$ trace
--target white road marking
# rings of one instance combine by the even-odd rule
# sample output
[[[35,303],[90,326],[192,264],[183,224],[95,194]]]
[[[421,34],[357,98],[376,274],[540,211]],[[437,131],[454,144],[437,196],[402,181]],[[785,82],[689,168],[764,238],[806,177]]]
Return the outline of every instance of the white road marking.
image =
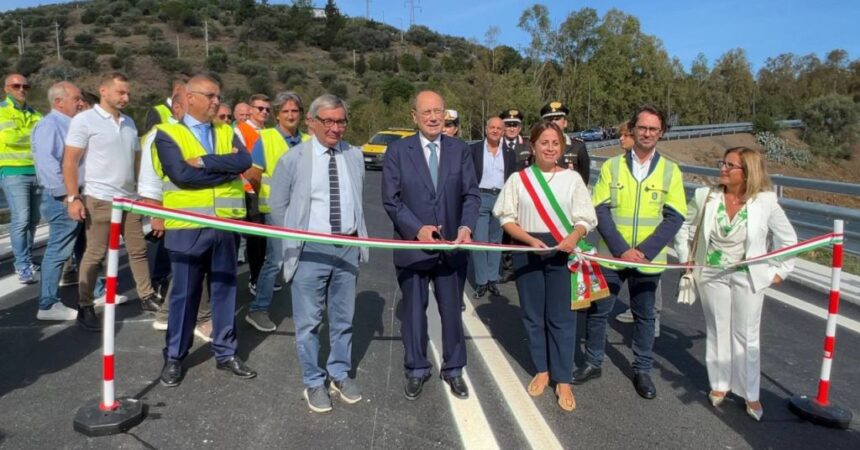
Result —
[[[490,372],[517,423],[532,449],[563,449],[562,445],[529,395],[496,341],[484,324],[478,318],[468,297],[464,294],[466,309],[463,314],[463,322],[468,334],[473,337],[472,342],[479,349],[478,353],[488,368],[493,368]]]
[[[445,384],[444,389],[455,424],[458,430],[463,447],[467,449],[499,449],[500,447],[494,435],[466,370],[463,371],[463,378],[469,389],[470,396],[466,399],[457,399],[449,391],[449,387]],[[442,342],[441,335],[441,324],[434,294],[431,289],[428,310],[428,332],[430,339],[428,349],[437,367],[441,367],[441,352],[436,349],[441,347]]]
[[[781,292],[771,289],[766,292],[766,296],[820,318],[827,319],[828,315],[828,310],[814,305]],[[837,324],[842,327],[846,328],[856,333],[860,333],[860,321],[855,320],[842,316],[837,316]]]

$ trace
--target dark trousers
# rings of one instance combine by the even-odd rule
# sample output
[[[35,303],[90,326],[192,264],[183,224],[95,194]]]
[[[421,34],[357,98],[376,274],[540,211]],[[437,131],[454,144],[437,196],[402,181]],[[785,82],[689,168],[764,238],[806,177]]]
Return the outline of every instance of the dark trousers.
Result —
[[[644,274],[634,269],[613,270],[601,267],[611,293],[609,298],[591,304],[587,311],[586,323],[587,327],[585,355],[587,363],[599,368],[605,356],[606,330],[608,317],[613,308],[617,295],[626,280],[630,297],[630,305],[634,318],[632,345],[634,355],[633,372],[647,374],[651,371],[653,364],[654,324],[656,315],[655,308],[655,293],[661,274]]]
[[[568,255],[562,252],[555,252],[549,255],[541,255],[534,253],[514,253],[512,257],[517,289],[522,311],[522,320],[528,336],[531,357],[537,372],[549,371],[551,379],[558,383],[570,383],[572,378],[574,347],[576,343],[576,313],[571,310],[571,299],[570,272],[567,267]],[[555,240],[548,234],[533,234],[549,245],[555,245]]]
[[[265,237],[250,235],[245,235],[246,245],[246,258],[249,268],[249,281],[255,284],[265,260],[267,241]],[[257,194],[251,193],[245,193],[246,200],[247,214],[246,221],[258,224],[265,224],[265,216],[259,212]]]
[[[212,350],[217,361],[224,361],[235,354],[237,345],[235,326],[236,274],[237,270],[235,233],[211,229],[194,230],[168,230],[165,239],[172,263],[173,279],[168,299],[170,306],[166,339],[165,358],[172,360],[182,360],[187,354],[191,346],[202,292],[204,277],[208,277],[212,318]]]
[[[416,270],[405,268],[397,268],[397,275],[400,288],[403,294],[403,316],[401,324],[401,333],[405,351],[405,372],[407,377],[423,377],[430,373],[432,365],[427,358],[428,331],[426,310],[429,302],[429,282],[434,283],[434,291],[441,320],[443,344],[443,361],[441,372],[443,379],[461,375],[462,369],[466,363],[466,347],[461,314],[462,282],[466,276],[466,266],[452,267],[441,262],[428,270]]]

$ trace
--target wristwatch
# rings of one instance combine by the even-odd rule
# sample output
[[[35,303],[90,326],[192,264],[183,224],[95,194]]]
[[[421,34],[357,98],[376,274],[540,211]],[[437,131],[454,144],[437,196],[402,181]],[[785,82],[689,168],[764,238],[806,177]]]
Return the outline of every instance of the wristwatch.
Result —
[[[81,196],[79,195],[68,195],[66,198],[66,203],[69,204],[73,203],[76,200],[81,200]]]

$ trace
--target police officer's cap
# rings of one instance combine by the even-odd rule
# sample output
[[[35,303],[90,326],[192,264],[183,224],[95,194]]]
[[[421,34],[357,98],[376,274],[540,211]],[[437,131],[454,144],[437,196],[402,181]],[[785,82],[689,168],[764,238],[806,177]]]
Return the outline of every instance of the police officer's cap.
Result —
[[[541,117],[545,119],[553,118],[562,116],[566,117],[570,111],[568,107],[562,102],[557,100],[554,100],[547,103],[540,111]]]
[[[452,109],[446,109],[444,115],[444,122],[448,123],[449,122],[454,124],[455,125],[459,125],[459,116],[457,111]]]
[[[506,123],[514,123],[521,124],[523,120],[523,114],[517,109],[510,109],[503,111],[499,114],[499,118],[500,118]]]

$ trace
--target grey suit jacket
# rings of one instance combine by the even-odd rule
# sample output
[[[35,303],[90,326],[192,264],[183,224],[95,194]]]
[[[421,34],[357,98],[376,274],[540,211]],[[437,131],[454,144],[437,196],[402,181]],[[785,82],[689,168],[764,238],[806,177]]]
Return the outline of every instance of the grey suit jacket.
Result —
[[[309,223],[311,196],[311,169],[313,162],[313,139],[293,147],[279,159],[273,175],[270,199],[273,223],[279,226],[307,231]],[[368,237],[363,211],[363,185],[365,172],[362,152],[359,148],[342,141],[338,145],[338,149],[343,152],[346,167],[339,167],[348,171],[356,210],[356,222],[359,237]],[[283,240],[284,272],[285,281],[289,282],[295,273],[304,243],[300,241],[290,240]],[[360,251],[360,262],[369,261],[369,249],[362,247]]]

